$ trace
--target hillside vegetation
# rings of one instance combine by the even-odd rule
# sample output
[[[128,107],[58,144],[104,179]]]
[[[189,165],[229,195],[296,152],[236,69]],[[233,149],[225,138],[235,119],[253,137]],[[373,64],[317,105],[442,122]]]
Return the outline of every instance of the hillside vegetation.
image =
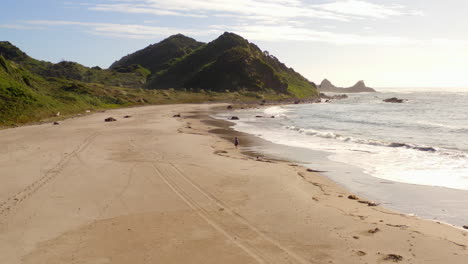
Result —
[[[200,47],[189,54],[177,60],[165,70],[152,74],[146,87],[150,89],[159,89],[170,87],[177,89],[186,89],[197,91],[201,89],[222,92],[236,91],[273,92],[299,97],[317,96],[317,90],[315,85],[292,69],[287,67],[275,57],[263,52],[255,45],[234,33],[225,33],[213,41]]]
[[[318,95],[316,86],[291,68],[287,67],[275,57],[261,51],[258,47],[239,36],[231,33],[225,33],[213,41],[205,44],[179,34],[170,37],[158,43],[126,56],[112,64],[110,69],[90,68],[75,62],[64,61],[55,64],[32,58],[9,42],[4,41],[0,42],[0,126],[10,125],[54,118],[59,111],[62,117],[83,112],[88,110],[148,104],[180,103],[218,101],[273,99],[314,97]]]
[[[37,60],[31,57],[9,42],[5,41],[0,41],[0,54],[6,59],[15,62],[31,72],[44,77],[53,77],[91,83],[100,83],[105,85],[138,88],[142,88],[145,83],[148,76],[151,72],[140,65],[130,65],[109,70],[104,70],[98,67],[94,67],[90,68],[75,62],[63,61],[56,64]]]
[[[132,54],[128,55],[113,63],[110,67],[112,69],[116,69],[133,65],[140,65],[148,69],[153,73],[156,73],[167,68],[179,59],[190,53],[194,50],[204,45],[204,44],[193,39],[179,34],[177,34],[166,39],[158,43],[149,46]]]

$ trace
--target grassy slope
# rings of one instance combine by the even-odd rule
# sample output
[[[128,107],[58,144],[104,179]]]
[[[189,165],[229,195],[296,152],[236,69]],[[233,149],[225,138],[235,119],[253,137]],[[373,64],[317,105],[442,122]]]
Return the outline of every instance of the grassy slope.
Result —
[[[191,38],[178,34],[179,35],[174,35],[160,42],[147,47],[134,53],[128,55],[113,63],[110,68],[114,69],[131,65],[138,64],[148,69],[154,73],[167,69],[170,66],[176,61],[204,44]]]
[[[146,81],[148,76],[151,72],[143,67],[138,65],[130,65],[111,70],[104,70],[97,67],[89,68],[80,64],[75,62],[63,61],[56,64],[37,60],[31,57],[9,42],[4,41],[0,41],[0,55],[1,55],[8,60],[15,62],[31,72],[44,77],[53,77],[70,80],[74,80],[82,82],[95,83],[99,83],[111,86],[117,86],[135,88],[142,88]]]
[[[198,43],[194,46],[183,50],[180,57],[175,57],[166,62],[168,68],[152,75],[149,70],[139,65],[132,64],[119,66],[112,70],[103,70],[97,67],[89,68],[74,62],[63,62],[56,64],[33,59],[9,42],[0,42],[0,126],[36,121],[54,117],[57,112],[61,112],[62,116],[70,115],[90,110],[146,104],[191,103],[213,101],[231,101],[235,100],[248,101],[262,99],[281,99],[293,97],[313,97],[317,95],[315,85],[271,56],[241,37],[231,33],[225,33],[214,41],[207,44]],[[148,76],[152,76],[151,83],[146,87],[159,89],[142,89]],[[182,88],[188,84],[196,88],[193,93],[191,89],[173,89],[169,87]],[[186,41],[186,37],[175,36],[175,39]],[[182,43],[176,43],[176,47]]]
[[[315,84],[310,82],[292,69],[288,68],[274,57],[262,52],[258,47],[239,36],[231,33],[225,33],[215,40],[195,50],[191,53],[174,61],[170,67],[151,76],[147,88],[162,89],[170,87],[178,89],[210,90],[219,91],[244,91],[283,94],[295,97],[313,97],[318,95]]]
[[[234,38],[229,35],[224,34],[214,41],[202,46],[183,57],[176,59],[167,69],[154,74],[150,80],[147,87],[159,89],[172,88],[180,89],[181,88],[191,88],[189,87],[184,87],[186,83],[198,73],[202,69],[211,63],[213,63],[224,51],[237,46],[246,44],[246,40],[239,38]]]
[[[257,93],[219,93],[206,91],[195,93],[173,90],[152,90],[125,88],[100,84],[80,82],[50,77],[45,78],[30,72],[16,63],[7,60],[0,56],[0,126],[4,126],[41,120],[55,117],[57,112],[61,112],[62,117],[84,112],[86,110],[94,110],[138,105],[151,104],[192,103],[240,100],[277,99],[282,98],[274,95]]]

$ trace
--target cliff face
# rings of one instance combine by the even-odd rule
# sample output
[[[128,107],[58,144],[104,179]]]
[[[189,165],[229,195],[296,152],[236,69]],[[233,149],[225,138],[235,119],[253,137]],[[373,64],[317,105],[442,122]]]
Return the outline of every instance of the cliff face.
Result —
[[[319,86],[319,91],[322,92],[346,93],[350,93],[371,92],[376,92],[373,88],[367,87],[364,82],[365,81],[359,80],[356,84],[352,86],[347,88],[337,87],[332,84],[329,80],[326,79],[325,78]]]

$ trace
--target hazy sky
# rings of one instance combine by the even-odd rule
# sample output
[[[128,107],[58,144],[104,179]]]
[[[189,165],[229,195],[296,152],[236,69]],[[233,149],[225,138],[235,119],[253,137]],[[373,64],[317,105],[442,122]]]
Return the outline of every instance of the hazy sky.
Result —
[[[231,0],[75,0],[71,1],[45,0],[0,0],[0,40],[8,40],[35,58],[55,62],[65,59],[91,66],[107,67],[121,57],[177,33],[181,33],[204,42],[211,41],[225,31],[235,32],[268,51],[312,81],[319,83],[324,77],[341,86],[350,86],[360,79],[365,80],[368,86],[379,87],[468,87],[468,0]]]

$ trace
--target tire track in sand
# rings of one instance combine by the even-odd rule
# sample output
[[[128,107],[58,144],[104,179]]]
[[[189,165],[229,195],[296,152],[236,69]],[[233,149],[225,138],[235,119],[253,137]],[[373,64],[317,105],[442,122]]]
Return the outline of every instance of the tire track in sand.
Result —
[[[60,160],[54,167],[50,169],[42,176],[24,188],[0,203],[0,217],[5,217],[9,215],[16,208],[23,202],[29,198],[35,193],[39,190],[45,185],[57,177],[63,170],[66,166],[74,157],[78,157],[78,154],[86,149],[90,144],[98,135],[99,133],[96,132],[86,137],[71,153],[62,156]]]
[[[153,162],[149,162],[160,179],[185,203],[192,209],[206,222],[222,235],[239,247],[259,263],[297,263],[304,264],[317,262],[313,261],[309,261],[288,249],[277,241],[264,233],[250,223],[244,218],[194,182],[176,165],[166,160],[163,154],[155,151],[149,151],[152,155],[143,151],[136,145],[134,141],[129,140],[130,146],[134,149],[140,149],[139,154],[146,160],[156,160]]]
[[[192,181],[174,164],[167,162],[151,163],[156,173],[167,186],[203,219],[216,230],[227,238],[259,263],[298,263],[305,264],[310,262],[281,245],[279,242],[271,238],[259,230],[238,214],[230,209],[220,201],[210,194],[202,189]]]

